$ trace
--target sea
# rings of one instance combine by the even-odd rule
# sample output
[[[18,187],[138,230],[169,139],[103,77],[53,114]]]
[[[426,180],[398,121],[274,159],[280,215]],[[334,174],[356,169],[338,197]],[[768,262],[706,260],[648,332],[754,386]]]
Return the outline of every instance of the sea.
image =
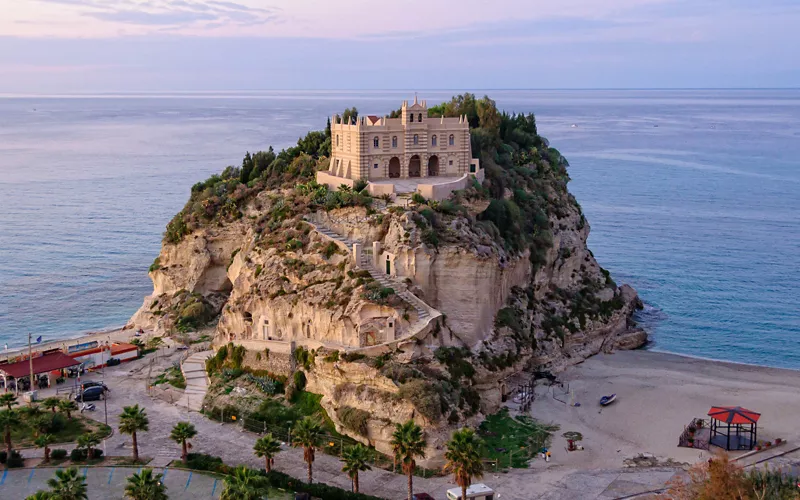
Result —
[[[636,317],[652,338],[650,349],[719,360],[800,369],[800,90],[478,90],[477,95],[489,94],[503,110],[536,114],[539,131],[569,159],[570,186],[593,228],[588,243],[600,264],[610,270],[616,282],[636,287],[646,307]],[[362,114],[385,114],[414,96],[414,91],[268,91],[112,93],[76,95],[0,95],[0,347],[25,345],[29,333],[48,341],[124,325],[153,288],[146,271],[159,252],[164,226],[188,199],[191,185],[230,165],[239,165],[244,152],[291,146],[308,131],[325,128],[326,117],[355,105]],[[417,91],[430,104],[440,102],[461,91]]]

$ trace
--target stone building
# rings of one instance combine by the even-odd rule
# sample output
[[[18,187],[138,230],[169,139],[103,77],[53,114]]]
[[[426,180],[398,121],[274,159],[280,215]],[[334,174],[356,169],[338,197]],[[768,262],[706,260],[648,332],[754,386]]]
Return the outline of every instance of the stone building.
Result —
[[[472,158],[469,124],[465,116],[450,118],[428,118],[426,101],[419,102],[416,98],[410,107],[407,100],[402,103],[401,118],[380,117],[372,115],[358,117],[354,123],[343,123],[340,116],[331,117],[331,160],[328,174],[337,178],[355,180],[368,180],[420,178],[444,176],[455,177],[478,172],[478,160]]]

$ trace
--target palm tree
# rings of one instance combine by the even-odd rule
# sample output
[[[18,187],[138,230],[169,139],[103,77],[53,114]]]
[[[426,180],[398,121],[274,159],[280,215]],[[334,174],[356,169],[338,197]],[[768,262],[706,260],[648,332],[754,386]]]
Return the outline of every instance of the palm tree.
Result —
[[[58,410],[66,415],[68,419],[71,419],[71,412],[78,409],[77,405],[74,401],[70,400],[61,400],[58,404]]]
[[[263,499],[267,491],[267,483],[266,478],[257,471],[243,466],[239,466],[234,469],[233,473],[225,477],[225,488],[220,496],[220,500],[258,500]]]
[[[181,460],[185,462],[187,459],[188,453],[187,440],[192,438],[198,434],[194,426],[189,422],[178,422],[173,428],[170,435],[170,438],[177,443],[181,444],[182,450]]]
[[[123,407],[123,411],[120,417],[119,429],[122,433],[131,435],[133,447],[133,459],[135,463],[139,460],[137,436],[137,432],[145,431],[149,431],[149,421],[143,408],[137,404],[133,406]]]
[[[53,496],[49,491],[40,490],[31,495],[25,498],[25,500],[53,500]]]
[[[157,474],[153,475],[153,470],[150,468],[145,468],[139,473],[135,473],[131,476],[127,478],[125,489],[125,497],[134,500],[167,500],[166,488],[162,480],[163,474]]]
[[[263,457],[265,460],[265,468],[266,472],[270,472],[273,464],[275,455],[279,453],[281,449],[280,443],[270,432],[256,441],[254,447],[254,452],[257,457]]]
[[[371,469],[367,462],[369,458],[369,452],[367,448],[360,443],[350,447],[343,452],[342,456],[344,463],[342,471],[347,473],[350,478],[352,483],[352,488],[355,493],[359,493],[359,471],[366,471]]]
[[[12,393],[5,393],[0,396],[0,406],[5,405],[9,411],[15,402],[16,404],[17,396]]]
[[[12,429],[21,424],[21,420],[16,410],[7,409],[0,411],[0,428],[4,429],[4,438],[8,457],[10,457],[12,452],[12,446],[11,435]]]
[[[48,398],[43,399],[40,406],[51,410],[54,415],[61,400],[56,397],[48,397]]]
[[[462,488],[462,498],[466,499],[467,489],[472,483],[473,478],[480,479],[483,473],[483,464],[480,453],[481,441],[472,429],[468,428],[464,428],[454,432],[449,442],[446,444],[447,448],[445,455],[446,463],[443,470],[453,473],[455,482]]]
[[[94,457],[94,451],[96,446],[100,444],[101,440],[97,434],[89,432],[82,435],[78,436],[77,443],[77,447],[80,449],[87,449],[87,459],[92,460]]]
[[[37,447],[44,449],[44,459],[43,463],[49,463],[50,459],[50,450],[49,446],[55,442],[54,436],[50,434],[41,434],[36,438],[34,442]]]
[[[413,420],[409,420],[403,424],[397,424],[390,443],[392,447],[396,459],[401,462],[403,472],[407,475],[408,481],[408,500],[412,500],[413,482],[413,473],[416,467],[416,458],[424,458],[425,454],[426,441],[423,435],[422,429],[419,425],[415,424]]]
[[[321,425],[314,419],[310,417],[306,417],[296,423],[292,433],[292,445],[295,447],[302,447],[304,450],[304,459],[307,464],[307,472],[308,484],[312,484],[312,465],[315,459],[315,448],[320,437],[322,430]]]
[[[54,477],[48,480],[47,484],[50,489],[51,498],[61,500],[88,500],[87,489],[84,476],[80,475],[77,467],[72,467],[62,470],[57,470]]]
[[[18,409],[19,412],[26,420],[31,419],[35,419],[43,416],[44,412],[39,405],[32,405],[26,406]]]

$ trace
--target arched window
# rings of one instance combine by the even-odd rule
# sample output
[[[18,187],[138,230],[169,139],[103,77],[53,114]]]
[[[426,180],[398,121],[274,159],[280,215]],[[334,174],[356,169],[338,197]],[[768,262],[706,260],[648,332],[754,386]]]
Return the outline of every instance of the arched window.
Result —
[[[392,148],[397,148],[397,136],[393,136],[392,139]]]
[[[410,122],[413,123],[414,121],[414,116],[412,112],[410,115],[409,113]]]
[[[379,148],[379,139],[376,135],[373,140],[373,144],[374,148]]]
[[[419,141],[419,136],[416,134],[414,134],[413,139],[413,143],[414,145],[418,145]]]
[[[422,120],[422,115],[420,112],[418,115],[418,122],[420,122],[421,124]]]
[[[452,146],[454,145],[455,139],[454,135],[452,133],[449,137],[449,145]]]
[[[437,136],[433,134],[431,142],[432,146],[437,146]]]

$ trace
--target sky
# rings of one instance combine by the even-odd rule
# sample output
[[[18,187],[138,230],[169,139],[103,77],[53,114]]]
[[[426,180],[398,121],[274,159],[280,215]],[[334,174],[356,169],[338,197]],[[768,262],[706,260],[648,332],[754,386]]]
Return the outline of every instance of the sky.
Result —
[[[0,93],[71,93],[133,91],[199,91],[276,89],[643,88],[800,88],[800,0],[394,0],[37,0],[0,0]]]

